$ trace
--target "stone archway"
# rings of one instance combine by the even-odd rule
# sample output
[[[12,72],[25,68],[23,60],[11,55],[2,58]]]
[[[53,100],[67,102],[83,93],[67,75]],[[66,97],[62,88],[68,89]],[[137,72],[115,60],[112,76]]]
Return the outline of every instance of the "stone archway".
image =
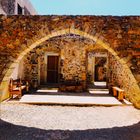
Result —
[[[83,31],[78,30],[80,29],[70,28],[66,28],[68,29],[61,30],[54,32],[53,32],[38,40],[28,47],[27,49],[20,53],[18,58],[11,64],[6,73],[1,83],[0,89],[2,93],[1,96],[1,100],[2,100],[8,97],[8,85],[10,77],[13,71],[24,56],[33,49],[40,44],[49,39],[53,37],[54,37],[67,34],[72,34],[79,35],[86,38],[93,40],[96,44],[101,46],[105,49],[112,55],[113,55],[116,60],[120,64],[124,71],[122,72],[126,73],[122,76],[126,76],[126,77],[123,83],[125,83],[128,79],[129,81],[129,86],[128,84],[123,86],[126,92],[127,92],[127,96],[130,101],[137,107],[140,107],[140,103],[139,99],[140,99],[139,91],[140,91],[136,81],[131,71],[124,60],[119,57],[116,52],[112,49],[108,43],[104,42],[103,38],[101,36],[99,37],[95,35],[95,36],[89,34]]]

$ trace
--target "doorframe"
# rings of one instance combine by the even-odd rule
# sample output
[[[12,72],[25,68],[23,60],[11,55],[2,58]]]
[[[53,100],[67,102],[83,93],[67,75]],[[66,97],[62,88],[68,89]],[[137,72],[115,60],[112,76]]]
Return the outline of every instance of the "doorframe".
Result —
[[[92,74],[91,83],[97,82],[95,80],[95,59],[99,57],[105,57],[106,59],[107,68],[106,75],[106,79],[108,79],[108,71],[109,67],[108,69],[109,64],[108,66],[109,63],[108,54],[107,50],[106,52],[100,52],[88,51],[90,52],[86,52],[88,53],[86,54],[91,53],[92,57]],[[88,66],[88,62],[87,60],[87,64]]]
[[[46,84],[47,82],[47,66],[48,60],[48,56],[58,56],[59,58],[60,54],[59,53],[51,52],[46,52],[44,56],[45,64],[45,73],[44,80]],[[59,74],[59,70],[60,58],[57,59],[59,59],[58,62],[58,74]],[[59,80],[59,75],[58,76],[58,82]]]
[[[103,82],[107,82],[108,72],[108,53],[104,54],[96,55],[93,56],[95,60],[94,61],[94,66],[93,67],[94,71],[93,76],[94,74],[94,80],[93,78],[94,82],[98,82],[99,81],[95,81],[95,64],[96,58],[102,58],[100,57],[105,58],[106,58],[107,69],[106,72],[106,81],[101,81]]]

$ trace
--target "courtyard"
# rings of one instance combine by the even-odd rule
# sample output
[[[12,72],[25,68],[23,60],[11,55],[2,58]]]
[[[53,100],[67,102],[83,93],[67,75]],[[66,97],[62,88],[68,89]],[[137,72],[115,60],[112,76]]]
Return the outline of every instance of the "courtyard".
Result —
[[[63,0],[54,3],[47,0],[0,0],[0,140],[140,140],[140,12],[139,8],[140,2],[137,0],[131,2],[118,0],[116,2],[112,0],[105,1],[101,0],[90,0],[86,1],[82,0],[70,1]]]
[[[129,16],[125,17],[93,16],[20,16],[16,16],[12,15],[7,17],[1,16],[3,25],[1,37],[1,70],[1,99],[2,101],[10,97],[9,88],[10,79],[16,80],[20,79],[28,82],[30,88],[37,88],[43,85],[51,84],[55,85],[56,83],[60,84],[61,91],[71,90],[70,91],[82,92],[86,91],[88,86],[91,84],[95,87],[95,82],[106,82],[107,89],[111,91],[113,87],[118,87],[124,91],[126,99],[132,103],[138,109],[140,105],[139,98],[140,100],[139,77],[139,49],[135,49],[139,41],[139,17]],[[7,31],[14,36],[5,35]],[[123,38],[127,39],[129,41],[125,41]],[[136,38],[132,37],[136,34]],[[131,44],[131,48],[127,47]],[[120,44],[123,47],[120,49]],[[17,87],[19,85],[13,85]],[[17,29],[14,28],[16,25]],[[102,34],[98,33],[102,32]]]
[[[125,140],[123,139],[132,140],[139,140],[140,134],[140,111],[136,109],[132,106],[114,106],[110,107],[98,106],[92,106],[88,107],[84,106],[83,107],[73,106],[40,105],[21,104],[18,102],[14,102],[5,102],[1,104],[1,115],[0,132],[1,140],[12,140],[19,139],[26,140],[30,139],[37,140],[59,140],[63,139],[74,140],[117,140]]]

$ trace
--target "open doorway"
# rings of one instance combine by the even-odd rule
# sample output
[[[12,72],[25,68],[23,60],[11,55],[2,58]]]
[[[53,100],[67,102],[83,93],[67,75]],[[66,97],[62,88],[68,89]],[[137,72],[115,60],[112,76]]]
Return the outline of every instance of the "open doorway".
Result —
[[[87,83],[90,84],[95,84],[95,82],[105,82],[106,84],[107,79],[108,63],[108,57],[107,52],[88,52],[88,60],[87,75]]]
[[[95,83],[97,81],[98,82],[102,82],[106,81],[106,77],[107,67],[107,58],[105,57],[95,57],[95,64],[94,79]]]

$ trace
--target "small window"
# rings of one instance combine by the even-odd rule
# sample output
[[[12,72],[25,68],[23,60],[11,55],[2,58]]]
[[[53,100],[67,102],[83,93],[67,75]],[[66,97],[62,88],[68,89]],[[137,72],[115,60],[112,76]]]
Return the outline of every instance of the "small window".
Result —
[[[18,3],[18,15],[22,15],[23,11],[22,13],[22,8]]]

